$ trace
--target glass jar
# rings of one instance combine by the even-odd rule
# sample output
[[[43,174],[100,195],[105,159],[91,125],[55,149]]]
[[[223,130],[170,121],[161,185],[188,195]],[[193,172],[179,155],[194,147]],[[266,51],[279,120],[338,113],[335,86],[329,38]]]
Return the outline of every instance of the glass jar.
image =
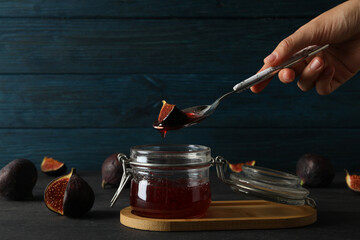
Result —
[[[229,164],[221,155],[212,159],[210,147],[198,145],[143,145],[131,147],[129,159],[125,154],[120,153],[117,158],[122,164],[124,172],[119,187],[111,201],[111,207],[115,203],[119,195],[126,184],[131,178],[130,203],[133,213],[140,216],[154,218],[199,218],[204,216],[211,203],[211,194],[209,176],[209,168],[215,164],[218,178],[236,192],[247,194],[271,201],[293,205],[305,205],[316,206],[315,201],[308,197],[309,192],[301,186],[299,178],[287,173],[255,166],[244,166],[241,173],[231,173],[228,179],[224,176]]]
[[[209,168],[211,165],[211,156],[209,147],[197,145],[144,145],[132,147],[130,151],[130,161],[132,177],[131,183],[130,202],[133,213],[141,216],[155,218],[198,218],[203,216],[210,205],[211,199],[211,194],[209,178]]]

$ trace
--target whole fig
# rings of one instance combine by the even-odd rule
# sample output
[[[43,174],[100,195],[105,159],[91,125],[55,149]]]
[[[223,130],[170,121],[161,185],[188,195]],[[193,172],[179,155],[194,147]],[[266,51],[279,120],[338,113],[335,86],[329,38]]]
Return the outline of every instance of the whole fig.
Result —
[[[298,161],[296,167],[296,174],[301,180],[303,185],[311,187],[323,187],[327,186],[331,184],[333,180],[335,175],[335,171],[332,164],[330,160],[322,156],[314,154],[304,154]]]
[[[122,177],[123,172],[122,163],[118,161],[117,157],[118,153],[115,153],[106,158],[102,165],[101,174],[102,172],[102,188],[104,188],[107,186],[111,187],[111,188],[120,186],[119,185]],[[126,183],[125,187],[129,187],[131,185],[127,184]]]
[[[93,205],[95,200],[95,196],[93,191],[89,184],[84,180],[77,174],[75,169],[72,169],[70,173],[64,176],[58,178],[50,182],[46,188],[44,193],[44,197],[45,205],[52,211],[61,215],[72,217],[81,217],[91,209]]]
[[[7,199],[12,200],[23,200],[32,199],[33,195],[32,196],[32,191],[36,183],[37,179],[37,170],[34,164],[30,160],[24,159],[17,159],[12,161],[2,168],[0,172],[0,195]]]

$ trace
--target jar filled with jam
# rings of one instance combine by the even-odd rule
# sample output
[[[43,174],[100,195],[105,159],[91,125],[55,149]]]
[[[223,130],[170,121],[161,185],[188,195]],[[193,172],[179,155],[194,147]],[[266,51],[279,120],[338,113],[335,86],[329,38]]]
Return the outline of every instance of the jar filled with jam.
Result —
[[[131,148],[129,161],[132,178],[131,182],[130,203],[134,214],[145,217],[158,218],[198,218],[204,215],[210,204],[211,200],[211,194],[209,178],[209,169],[211,165],[211,155],[209,147],[197,145],[144,145],[142,146],[136,146]]]
[[[200,218],[206,214],[211,202],[211,194],[209,176],[209,168],[215,165],[218,178],[236,192],[247,194],[271,201],[294,205],[302,205],[306,204],[315,207],[315,203],[309,196],[309,192],[301,186],[299,178],[287,173],[255,166],[243,166],[242,172],[230,174],[229,178],[224,176],[229,163],[220,156],[212,158],[210,147],[198,145],[143,145],[131,147],[130,152],[130,158],[120,152],[117,159],[122,162],[124,171],[120,185],[111,202],[112,207],[125,185],[131,178],[130,201],[132,213],[142,217],[167,219],[192,218]]]

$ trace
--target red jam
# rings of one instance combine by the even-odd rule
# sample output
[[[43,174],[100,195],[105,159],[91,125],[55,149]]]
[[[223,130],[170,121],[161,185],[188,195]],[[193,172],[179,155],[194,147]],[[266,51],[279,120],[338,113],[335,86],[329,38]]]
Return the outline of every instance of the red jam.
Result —
[[[162,177],[160,180],[156,180],[143,179],[138,182],[132,179],[130,198],[130,201],[134,214],[145,217],[156,218],[199,218],[205,215],[206,211],[210,205],[211,199],[210,183],[208,181],[187,179],[171,180]]]
[[[155,122],[153,125],[153,126],[157,127],[161,125],[162,127],[163,128],[158,128],[158,130],[163,138],[165,138],[167,131],[172,130],[176,130],[184,127],[185,125],[190,124],[194,124],[199,122],[203,120],[204,118],[204,116],[199,115],[196,113],[191,112],[187,112],[185,113],[187,117],[186,122],[182,123],[180,122],[179,124],[172,126],[164,125],[160,123]]]

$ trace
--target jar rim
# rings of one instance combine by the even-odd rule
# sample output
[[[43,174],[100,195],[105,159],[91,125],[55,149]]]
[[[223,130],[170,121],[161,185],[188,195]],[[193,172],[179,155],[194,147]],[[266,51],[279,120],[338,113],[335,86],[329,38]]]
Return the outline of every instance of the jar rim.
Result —
[[[140,145],[131,147],[130,152],[130,165],[136,166],[147,167],[187,167],[210,166],[211,164],[211,151],[210,147],[205,146],[201,145],[189,144],[148,144],[146,145]]]
[[[141,145],[133,146],[129,149],[132,151],[136,151],[140,153],[188,153],[205,152],[210,151],[210,147],[194,144],[144,144],[146,145]],[[184,148],[182,149],[188,148],[188,151],[182,150],[176,150],[177,147],[179,149]]]

